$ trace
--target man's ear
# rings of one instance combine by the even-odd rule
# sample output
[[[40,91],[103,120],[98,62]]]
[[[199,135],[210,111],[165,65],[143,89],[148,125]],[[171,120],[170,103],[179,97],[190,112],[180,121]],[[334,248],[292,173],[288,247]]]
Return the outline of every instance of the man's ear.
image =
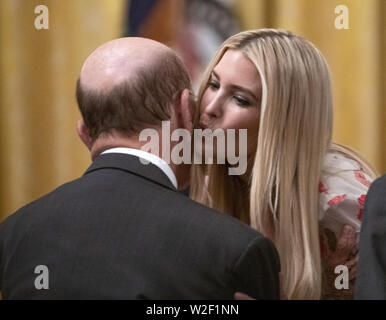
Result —
[[[84,122],[83,118],[77,121],[77,132],[79,137],[86,147],[91,151],[92,144],[92,140],[89,134],[89,131]]]
[[[180,96],[179,101],[177,108],[178,119],[179,119],[181,127],[185,128],[186,129],[190,132],[192,132],[193,127],[192,122],[194,103],[195,103],[191,93],[189,89],[184,89]]]

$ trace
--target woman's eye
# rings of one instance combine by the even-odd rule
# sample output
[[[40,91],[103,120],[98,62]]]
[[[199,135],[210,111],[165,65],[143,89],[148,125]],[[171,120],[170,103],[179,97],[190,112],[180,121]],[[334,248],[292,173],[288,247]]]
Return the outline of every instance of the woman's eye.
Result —
[[[219,87],[219,83],[218,83],[214,81],[210,81],[209,80],[208,85],[211,89],[218,89]]]
[[[237,105],[244,106],[248,106],[250,105],[249,101],[239,96],[234,96],[234,98],[236,102]]]

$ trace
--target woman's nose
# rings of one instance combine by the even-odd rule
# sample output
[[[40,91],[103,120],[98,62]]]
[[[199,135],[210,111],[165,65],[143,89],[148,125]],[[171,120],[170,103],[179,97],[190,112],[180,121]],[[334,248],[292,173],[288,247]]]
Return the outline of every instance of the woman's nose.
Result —
[[[215,95],[211,97],[210,100],[207,100],[207,104],[205,105],[204,106],[203,112],[208,116],[212,118],[219,118],[222,116],[223,108],[221,98],[219,95]]]

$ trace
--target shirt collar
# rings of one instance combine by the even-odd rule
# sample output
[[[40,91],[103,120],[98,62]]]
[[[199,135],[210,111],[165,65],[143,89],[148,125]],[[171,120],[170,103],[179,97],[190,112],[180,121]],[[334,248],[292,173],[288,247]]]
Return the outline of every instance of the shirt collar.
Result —
[[[149,162],[156,166],[164,172],[171,182],[176,189],[178,189],[178,185],[176,177],[174,173],[168,163],[159,157],[153,154],[137,149],[122,147],[118,147],[114,148],[108,149],[100,154],[115,153],[119,153],[137,156],[140,158],[141,163],[146,164]]]

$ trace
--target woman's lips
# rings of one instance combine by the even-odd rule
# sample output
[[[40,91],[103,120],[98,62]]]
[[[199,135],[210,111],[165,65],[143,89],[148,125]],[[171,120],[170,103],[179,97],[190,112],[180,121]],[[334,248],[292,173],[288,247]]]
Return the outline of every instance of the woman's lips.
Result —
[[[199,128],[203,130],[208,129],[210,129],[210,126],[207,124],[203,122],[199,122]]]

